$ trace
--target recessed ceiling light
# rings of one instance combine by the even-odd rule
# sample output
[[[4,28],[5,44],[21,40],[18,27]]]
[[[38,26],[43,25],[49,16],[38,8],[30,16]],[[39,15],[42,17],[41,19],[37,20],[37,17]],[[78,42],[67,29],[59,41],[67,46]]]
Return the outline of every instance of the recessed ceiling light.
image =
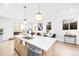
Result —
[[[69,9],[70,12],[74,11],[72,10],[74,9]]]
[[[10,5],[8,3],[4,3],[4,5]]]

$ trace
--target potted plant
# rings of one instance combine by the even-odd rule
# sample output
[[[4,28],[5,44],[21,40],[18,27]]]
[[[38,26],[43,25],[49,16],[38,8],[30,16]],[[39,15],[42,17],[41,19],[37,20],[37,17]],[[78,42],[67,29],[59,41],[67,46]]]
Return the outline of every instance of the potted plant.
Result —
[[[0,35],[4,34],[3,33],[3,28],[0,28]]]

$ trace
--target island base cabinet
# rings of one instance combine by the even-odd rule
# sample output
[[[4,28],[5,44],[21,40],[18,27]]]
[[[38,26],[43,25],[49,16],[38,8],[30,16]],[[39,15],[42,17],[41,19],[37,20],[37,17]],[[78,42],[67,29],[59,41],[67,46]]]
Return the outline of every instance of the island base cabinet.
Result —
[[[36,50],[39,50],[40,51],[39,49],[36,49],[37,47],[36,46],[28,45],[28,43],[26,43],[25,45],[23,45],[21,40],[18,38],[15,39],[15,45],[14,46],[15,46],[15,49],[17,53],[21,56],[29,56],[30,53],[31,55],[36,56],[36,54],[35,53],[33,54],[33,50],[34,52],[37,52]],[[46,51],[41,49],[42,53],[40,54],[40,56],[51,56],[54,55],[55,52],[55,45],[54,44],[49,48],[48,51]],[[28,46],[31,48],[29,51]],[[30,51],[30,50],[32,50]],[[35,47],[35,48],[34,48]],[[38,47],[39,48],[39,47]],[[36,50],[35,49],[36,49]],[[32,51],[32,52],[31,52]],[[34,54],[35,54],[35,55]]]
[[[55,46],[53,44],[48,51],[44,51],[42,52],[43,56],[54,56],[55,50]]]
[[[22,44],[20,39],[15,39],[15,49],[18,54],[18,55],[23,56],[27,56],[27,51],[26,46],[25,46]]]
[[[55,52],[55,46],[53,44],[48,51],[43,50],[42,49],[38,51],[38,52],[40,51],[41,53],[36,53],[37,48],[32,45],[31,45],[31,47],[30,46],[28,46],[28,44],[27,45],[28,56],[51,56],[54,55]],[[34,50],[36,48],[36,50]],[[33,48],[35,48],[33,49]],[[33,48],[32,47],[33,47]]]

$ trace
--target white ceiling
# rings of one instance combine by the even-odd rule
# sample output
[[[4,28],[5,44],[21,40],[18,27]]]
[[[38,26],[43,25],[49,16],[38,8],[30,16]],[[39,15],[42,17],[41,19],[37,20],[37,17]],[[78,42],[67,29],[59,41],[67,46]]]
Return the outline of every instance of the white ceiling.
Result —
[[[37,11],[38,5],[37,3],[27,3],[29,4],[25,3],[10,3],[7,5],[8,4],[5,5],[4,3],[0,3],[0,16],[2,16],[14,19],[19,20],[23,20],[24,18],[24,12],[25,14],[23,6],[27,5],[25,6],[27,6],[26,12],[27,16],[26,16],[29,22],[30,21],[34,21],[35,17],[34,19],[36,12],[37,14],[38,9]],[[65,15],[69,13],[79,13],[79,4],[77,3],[42,3],[40,4],[41,8],[40,6],[41,13],[43,14],[43,19],[52,19],[52,17],[60,16],[61,15]]]

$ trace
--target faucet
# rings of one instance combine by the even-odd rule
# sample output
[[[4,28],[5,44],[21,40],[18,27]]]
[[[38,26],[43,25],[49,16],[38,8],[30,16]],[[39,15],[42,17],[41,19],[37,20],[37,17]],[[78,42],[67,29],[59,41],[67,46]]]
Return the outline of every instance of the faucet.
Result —
[[[29,35],[30,33],[32,37],[33,36],[32,32],[33,34],[33,31],[30,27],[27,32]]]

